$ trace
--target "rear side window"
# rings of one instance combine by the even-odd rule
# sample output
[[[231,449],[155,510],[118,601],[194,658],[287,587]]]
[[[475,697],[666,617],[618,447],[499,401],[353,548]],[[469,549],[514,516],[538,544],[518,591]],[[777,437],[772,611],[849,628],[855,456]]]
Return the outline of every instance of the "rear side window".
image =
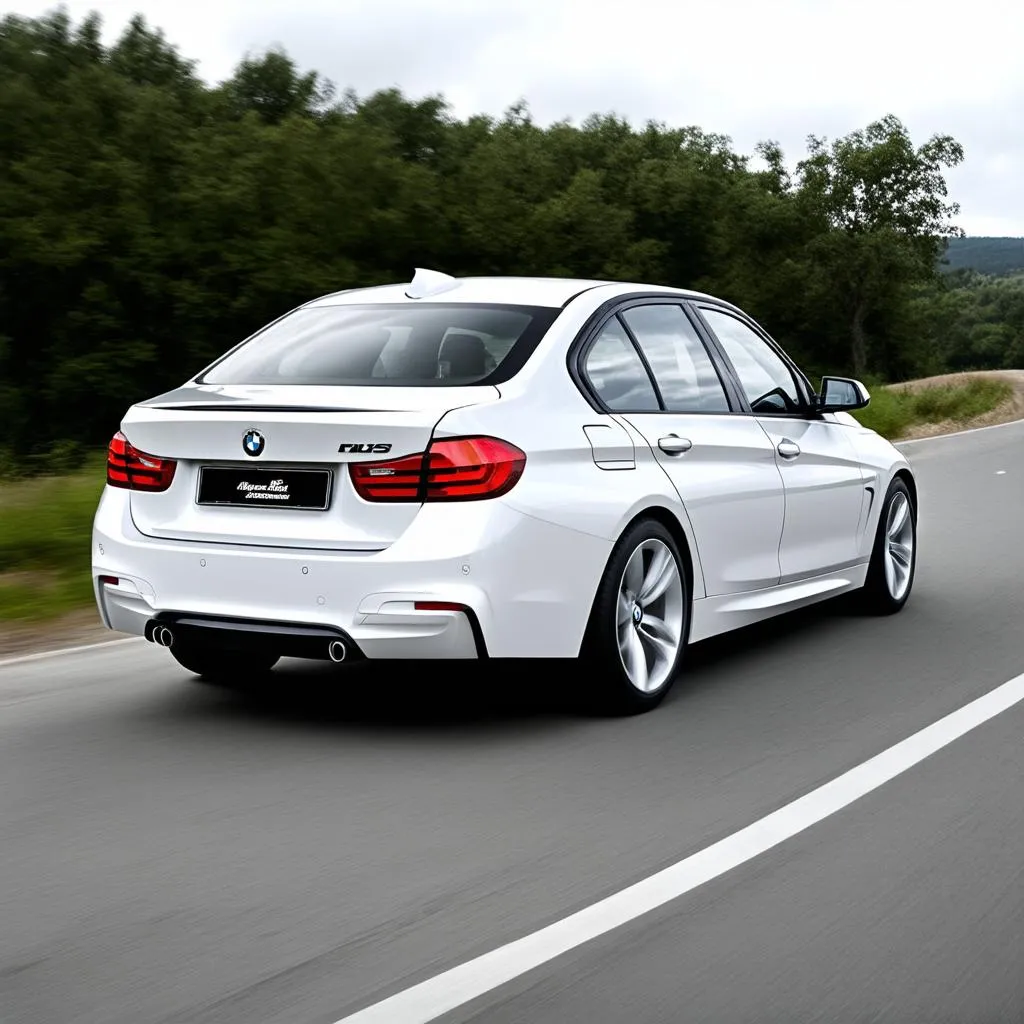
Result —
[[[594,390],[608,409],[617,412],[659,411],[660,406],[650,378],[636,350],[620,322],[614,318],[605,325],[587,353],[582,370]]]
[[[361,386],[460,386],[509,380],[522,366],[560,310],[546,308],[429,303],[422,304],[316,306],[298,309],[271,325],[216,363],[200,379],[200,383],[219,384],[340,385]]]
[[[713,362],[698,334],[681,306],[670,304],[648,304],[624,310],[622,317],[635,337],[650,367],[662,396],[667,411],[681,413],[701,412],[708,413],[725,413],[730,411],[728,399]]]

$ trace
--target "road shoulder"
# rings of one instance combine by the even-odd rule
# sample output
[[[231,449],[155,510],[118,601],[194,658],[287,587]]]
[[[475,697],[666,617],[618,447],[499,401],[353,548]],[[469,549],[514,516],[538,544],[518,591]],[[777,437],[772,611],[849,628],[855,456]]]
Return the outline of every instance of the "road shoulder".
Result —
[[[90,606],[44,622],[12,622],[0,624],[0,660],[31,654],[42,653],[125,638],[126,634],[109,630],[101,623],[96,608]]]
[[[1011,397],[987,413],[963,420],[949,420],[916,424],[894,440],[894,443],[936,438],[985,427],[1007,424],[1024,419],[1024,370],[994,370],[952,373],[891,385],[894,390],[917,391],[936,386],[963,384],[974,378],[1004,381],[1012,385],[1014,390]]]

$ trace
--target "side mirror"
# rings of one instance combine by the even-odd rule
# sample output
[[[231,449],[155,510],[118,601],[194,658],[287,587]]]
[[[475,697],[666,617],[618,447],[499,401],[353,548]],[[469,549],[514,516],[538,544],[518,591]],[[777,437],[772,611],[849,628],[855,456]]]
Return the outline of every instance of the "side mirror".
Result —
[[[870,395],[866,387],[860,382],[854,379],[835,377],[822,377],[821,390],[817,398],[817,411],[824,412],[848,411],[866,407],[870,401]]]

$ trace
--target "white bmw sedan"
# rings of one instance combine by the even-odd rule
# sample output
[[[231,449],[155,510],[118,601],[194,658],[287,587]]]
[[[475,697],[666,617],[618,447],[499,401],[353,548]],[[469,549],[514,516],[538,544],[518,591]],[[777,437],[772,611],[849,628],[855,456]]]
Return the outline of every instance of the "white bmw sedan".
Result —
[[[411,283],[337,293],[308,302],[255,333],[182,387],[130,407],[108,448],[107,483],[95,517],[91,565],[103,623],[161,644],[190,672],[214,680],[266,674],[283,656],[328,659],[585,659],[588,682],[619,712],[643,711],[661,701],[679,670],[687,644],[852,591],[873,614],[893,613],[908,600],[915,569],[918,494],[910,465],[897,449],[848,414],[870,401],[864,386],[847,378],[825,377],[818,391],[758,324],[734,306],[704,294],[661,287],[561,279],[458,279],[419,270]]]

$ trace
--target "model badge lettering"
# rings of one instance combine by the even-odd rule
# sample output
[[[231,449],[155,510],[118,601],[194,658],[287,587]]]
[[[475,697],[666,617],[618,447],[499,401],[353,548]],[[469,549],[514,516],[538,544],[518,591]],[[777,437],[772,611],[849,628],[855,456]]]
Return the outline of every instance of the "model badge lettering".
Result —
[[[374,453],[384,454],[390,452],[392,445],[389,443],[342,443],[338,449],[338,453],[351,453],[355,454]]]

